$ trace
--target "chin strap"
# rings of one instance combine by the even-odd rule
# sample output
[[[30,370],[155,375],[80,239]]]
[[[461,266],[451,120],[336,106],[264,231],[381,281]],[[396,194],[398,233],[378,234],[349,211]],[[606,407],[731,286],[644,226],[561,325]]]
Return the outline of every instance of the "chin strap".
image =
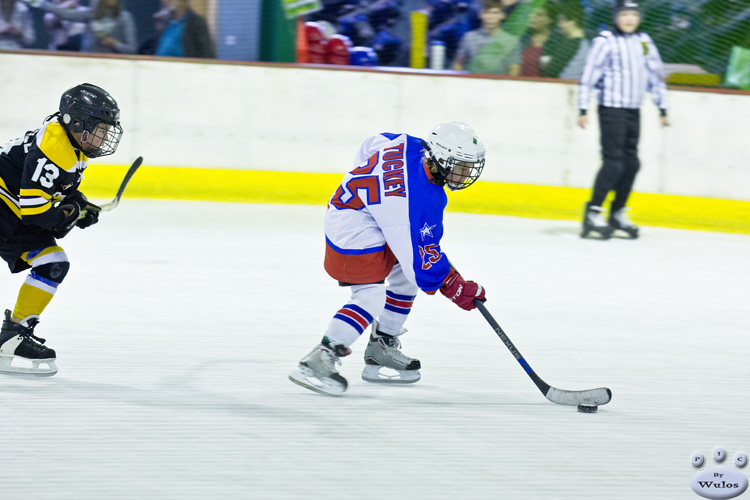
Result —
[[[438,170],[437,173],[432,173],[434,172],[430,171],[432,177],[429,182],[433,183],[441,187],[443,187],[446,185],[446,181],[444,177],[442,177],[442,173]]]
[[[446,184],[445,175],[441,171],[436,162],[426,141],[422,140],[421,143],[424,149],[425,155],[424,155],[427,160],[430,173],[432,177],[429,181],[443,188]],[[435,171],[433,173],[433,166]]]

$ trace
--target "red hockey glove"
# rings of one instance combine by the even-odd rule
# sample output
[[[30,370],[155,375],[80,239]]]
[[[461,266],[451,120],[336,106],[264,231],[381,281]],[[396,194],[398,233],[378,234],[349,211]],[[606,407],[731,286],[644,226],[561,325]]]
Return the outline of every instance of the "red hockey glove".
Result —
[[[486,301],[484,288],[480,285],[472,281],[467,281],[455,270],[451,269],[440,290],[447,298],[463,309],[468,311],[475,308],[474,299],[477,298],[482,302]]]

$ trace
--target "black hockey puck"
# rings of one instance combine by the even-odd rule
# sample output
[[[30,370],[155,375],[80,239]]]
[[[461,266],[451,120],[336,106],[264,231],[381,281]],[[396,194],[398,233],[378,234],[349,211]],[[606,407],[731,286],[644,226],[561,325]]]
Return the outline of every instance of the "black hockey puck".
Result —
[[[585,413],[596,413],[598,410],[598,406],[594,405],[590,405],[580,404],[577,407],[578,412]]]

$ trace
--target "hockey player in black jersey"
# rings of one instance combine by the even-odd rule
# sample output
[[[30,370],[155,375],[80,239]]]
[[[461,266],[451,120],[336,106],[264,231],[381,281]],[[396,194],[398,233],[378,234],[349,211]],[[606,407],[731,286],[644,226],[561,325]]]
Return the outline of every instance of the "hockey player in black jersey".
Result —
[[[65,236],[75,227],[85,228],[98,222],[99,207],[89,202],[78,189],[89,159],[110,155],[116,151],[123,132],[119,122],[120,110],[115,100],[103,88],[85,83],[67,90],[61,97],[59,111],[48,117],[39,129],[27,132],[23,137],[10,141],[0,149],[0,257],[8,263],[11,273],[18,273],[30,269],[29,274],[22,285],[13,311],[6,310],[0,333],[0,373],[39,376],[52,376],[57,372],[55,351],[44,345],[45,340],[33,334],[40,315],[51,300],[69,270],[68,258],[56,240]]]

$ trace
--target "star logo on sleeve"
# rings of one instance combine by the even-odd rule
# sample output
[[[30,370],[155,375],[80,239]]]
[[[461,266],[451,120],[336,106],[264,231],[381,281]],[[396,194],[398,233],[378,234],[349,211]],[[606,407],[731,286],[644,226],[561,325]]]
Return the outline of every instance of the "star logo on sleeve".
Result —
[[[424,240],[426,236],[433,237],[432,230],[432,229],[436,227],[435,225],[430,226],[427,222],[426,222],[423,227],[418,231],[420,231],[421,239]]]

